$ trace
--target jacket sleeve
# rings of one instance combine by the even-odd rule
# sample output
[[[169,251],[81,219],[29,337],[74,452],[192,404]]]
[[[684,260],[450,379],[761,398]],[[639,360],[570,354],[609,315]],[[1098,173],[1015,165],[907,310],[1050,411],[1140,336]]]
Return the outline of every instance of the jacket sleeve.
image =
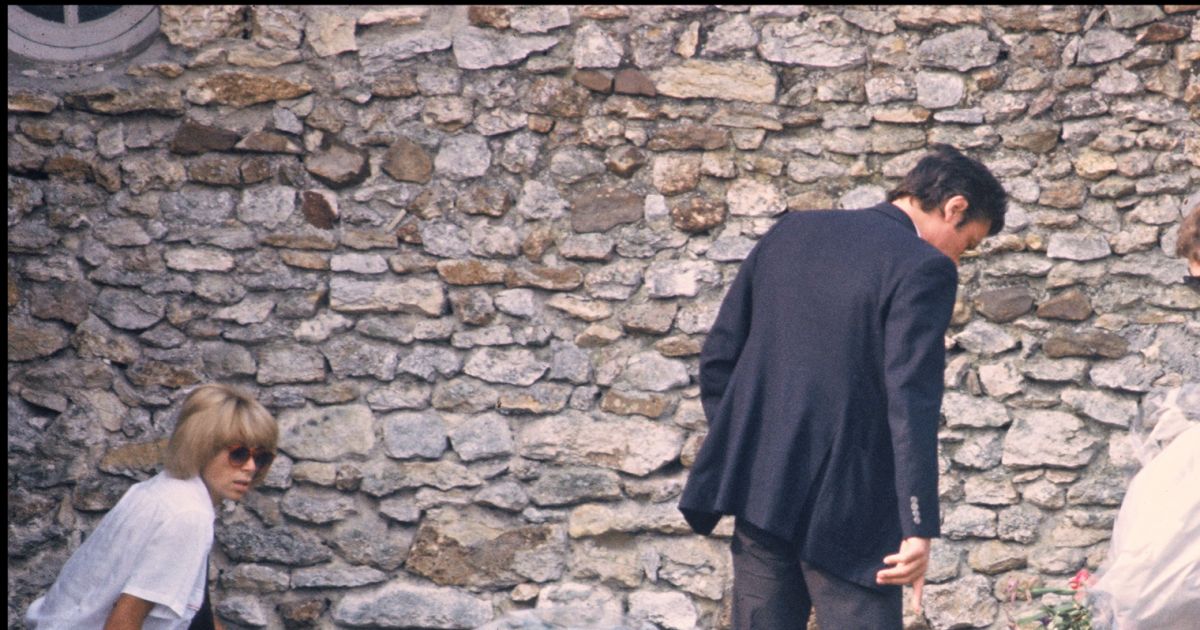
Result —
[[[743,262],[721,305],[718,315],[706,338],[700,355],[699,376],[701,401],[706,416],[711,424],[743,349],[751,326],[754,269],[761,247],[770,235],[763,237]]]
[[[937,436],[942,396],[945,359],[944,336],[952,314],[957,287],[957,272],[953,263],[948,257],[938,256],[923,262],[899,282],[892,296],[885,323],[884,369],[888,401],[888,419],[894,454],[895,487],[903,536],[937,537],[940,532],[938,487]]]

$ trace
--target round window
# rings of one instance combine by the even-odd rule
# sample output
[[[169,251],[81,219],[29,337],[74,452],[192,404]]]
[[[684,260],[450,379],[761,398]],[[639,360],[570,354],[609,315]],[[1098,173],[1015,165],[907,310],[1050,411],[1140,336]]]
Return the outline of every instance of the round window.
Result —
[[[69,62],[94,60],[126,53],[157,33],[159,29],[159,13],[156,5],[8,5],[8,48],[10,52],[34,60]]]

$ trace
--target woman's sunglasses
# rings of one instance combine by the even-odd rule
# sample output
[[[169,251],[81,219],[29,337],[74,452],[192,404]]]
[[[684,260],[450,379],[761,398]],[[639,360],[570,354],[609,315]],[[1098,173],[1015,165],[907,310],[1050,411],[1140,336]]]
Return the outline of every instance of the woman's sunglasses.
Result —
[[[263,469],[270,465],[275,457],[275,452],[271,450],[265,449],[247,447],[243,445],[234,445],[227,447],[227,452],[229,461],[232,466],[239,468],[245,465],[247,461],[252,458],[257,469]]]

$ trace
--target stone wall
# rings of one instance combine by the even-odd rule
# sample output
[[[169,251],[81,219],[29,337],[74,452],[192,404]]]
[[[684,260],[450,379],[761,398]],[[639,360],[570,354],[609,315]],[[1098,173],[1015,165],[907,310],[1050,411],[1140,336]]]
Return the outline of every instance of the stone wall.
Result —
[[[1005,627],[1013,579],[1062,585],[1078,568],[1098,566],[1134,460],[1126,435],[1144,392],[1200,378],[1200,297],[1181,283],[1186,265],[1173,257],[1176,227],[1200,182],[1198,7],[634,7],[595,5],[567,7],[162,7],[162,43],[133,61],[110,63],[111,79],[86,89],[10,66],[8,117],[8,354],[9,628],[128,485],[155,472],[158,449],[188,388],[205,380],[237,383],[254,391],[281,421],[282,453],[263,489],[221,510],[212,564],[218,611],[230,627],[387,626],[467,628],[536,616],[599,624],[604,613],[675,630],[726,625],[730,579],[727,539],[690,536],[674,503],[705,430],[696,384],[698,349],[741,259],[781,212],[873,204],[936,142],[951,143],[988,163],[1012,195],[1007,228],[964,261],[949,348],[941,454],[944,537],[935,544],[922,627]]]

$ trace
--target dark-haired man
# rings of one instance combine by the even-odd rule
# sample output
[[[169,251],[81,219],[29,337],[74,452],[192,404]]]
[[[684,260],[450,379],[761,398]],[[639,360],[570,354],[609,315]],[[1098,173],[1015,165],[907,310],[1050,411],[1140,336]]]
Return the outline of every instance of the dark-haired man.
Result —
[[[753,248],[730,287],[703,348],[700,363],[701,400],[710,425],[679,504],[692,529],[707,535],[723,514],[735,515],[733,625],[736,630],[803,629],[815,603],[822,628],[901,628],[901,584],[913,584],[918,609],[931,539],[939,534],[937,431],[943,386],[944,338],[955,300],[959,256],[1003,228],[1007,194],[985,166],[946,145],[935,145],[884,202],[865,210],[787,213]]]

